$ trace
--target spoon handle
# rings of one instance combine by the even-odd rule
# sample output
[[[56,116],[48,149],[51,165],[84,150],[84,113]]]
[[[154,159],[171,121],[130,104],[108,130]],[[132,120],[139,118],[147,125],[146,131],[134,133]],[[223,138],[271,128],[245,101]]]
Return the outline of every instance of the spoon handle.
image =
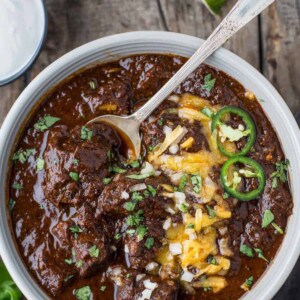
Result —
[[[180,83],[185,79],[202,63],[214,52],[222,45],[233,35],[240,29],[254,18],[276,0],[239,0],[229,13],[210,36],[193,55],[179,70],[149,101],[132,115],[134,118],[141,123],[150,115],[159,104],[171,94]]]

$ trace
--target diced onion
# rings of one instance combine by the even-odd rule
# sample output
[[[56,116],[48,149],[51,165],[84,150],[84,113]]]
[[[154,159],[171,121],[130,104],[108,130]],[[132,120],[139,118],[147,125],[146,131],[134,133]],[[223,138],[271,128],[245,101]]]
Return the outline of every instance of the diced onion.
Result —
[[[179,148],[178,144],[173,144],[175,145],[171,145],[169,148],[169,152],[172,154],[176,154],[179,150]]]
[[[197,239],[197,235],[194,231],[194,233],[189,234],[189,240],[196,240]]]
[[[112,269],[112,272],[114,276],[117,276],[121,274],[122,270],[122,268],[120,267],[116,267]]]
[[[146,280],[144,280],[143,283],[146,289],[152,290],[152,291],[158,287],[158,284],[156,282],[152,282],[148,279]]]
[[[139,300],[143,300],[147,299],[147,300],[151,298],[152,290],[146,289],[142,292],[142,295],[137,299]]]
[[[145,274],[138,274],[136,277],[136,281],[139,281],[147,275]]]
[[[151,271],[157,267],[159,265],[155,262],[152,262],[148,264],[145,266],[146,271]]]
[[[165,125],[164,127],[163,125],[163,131],[165,135],[167,135],[171,133],[172,132],[172,128],[168,127],[170,126]]]
[[[171,222],[172,224],[171,219],[172,218],[167,218],[163,224],[163,228],[164,230],[168,230],[171,226]]]
[[[164,210],[167,210],[165,211],[173,215],[176,213],[171,207],[168,207]]]
[[[170,95],[167,99],[167,100],[177,103],[179,102],[180,98],[178,95]]]
[[[141,191],[147,189],[147,187],[145,183],[142,183],[138,184],[131,186],[130,191],[132,192],[137,191]]]
[[[173,184],[178,185],[180,180],[183,175],[183,173],[174,173],[176,174],[172,174],[170,178]]]
[[[181,277],[181,280],[188,282],[192,282],[193,278],[194,278],[194,274],[186,270],[185,270]]]
[[[143,174],[153,173],[155,170],[153,166],[148,161],[147,163],[146,161],[145,166],[141,171],[140,173]]]
[[[174,192],[174,198],[177,204],[181,204],[186,202],[185,201],[186,197],[184,193],[180,192]]]
[[[121,194],[121,199],[126,199],[124,200],[129,199],[130,195],[125,191],[124,190]]]
[[[169,251],[170,251],[172,255],[177,255],[182,254],[182,245],[179,243],[170,243],[169,246]]]

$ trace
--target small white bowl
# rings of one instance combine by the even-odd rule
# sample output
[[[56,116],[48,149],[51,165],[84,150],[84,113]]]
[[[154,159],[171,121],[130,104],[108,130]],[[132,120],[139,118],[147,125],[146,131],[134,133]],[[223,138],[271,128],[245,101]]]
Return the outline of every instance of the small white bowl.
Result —
[[[168,53],[188,57],[192,55],[204,40],[182,34],[166,32],[132,32],[128,33],[115,35],[100,39],[84,45],[68,53],[53,63],[37,76],[27,87],[16,101],[3,124],[0,134],[0,185],[0,249],[1,255],[11,275],[25,296],[29,299],[46,299],[47,297],[43,291],[31,277],[20,257],[16,248],[9,226],[9,220],[6,209],[7,186],[5,174],[9,172],[9,164],[8,160],[20,129],[42,96],[53,86],[77,70],[92,63],[112,61],[132,54],[149,53]],[[292,114],[282,98],[270,83],[255,69],[239,57],[224,49],[220,49],[212,57],[208,59],[207,63],[227,73],[239,81],[248,89],[254,92],[257,97],[266,100],[262,104],[266,114],[273,125],[283,146],[284,152],[291,164],[290,180],[294,203],[293,215],[289,219],[287,231],[282,244],[273,262],[266,272],[250,291],[241,298],[245,300],[251,300],[255,299],[264,300],[271,299],[282,285],[288,276],[297,260],[300,252],[300,186],[299,182],[300,174],[300,135],[299,128]]]

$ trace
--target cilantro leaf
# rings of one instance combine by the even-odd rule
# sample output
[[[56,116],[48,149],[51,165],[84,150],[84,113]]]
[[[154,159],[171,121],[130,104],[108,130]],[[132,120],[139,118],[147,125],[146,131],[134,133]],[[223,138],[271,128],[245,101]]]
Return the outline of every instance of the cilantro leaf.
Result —
[[[89,247],[89,252],[90,256],[94,258],[98,258],[100,251],[96,246],[97,245],[93,245],[90,249]]]
[[[188,178],[187,174],[185,174],[182,176],[181,177],[179,181],[179,191],[184,191],[188,183]]]
[[[81,139],[84,140],[91,140],[92,138],[92,131],[87,128],[86,126],[82,126],[81,129]]]
[[[35,148],[31,148],[24,150],[20,149],[15,153],[14,153],[13,157],[13,161],[18,161],[23,164],[27,161],[30,156],[35,154],[36,152]]]
[[[252,285],[254,280],[254,278],[255,277],[251,276],[245,280],[245,284],[249,289]]]
[[[204,78],[204,85],[202,85],[202,88],[208,92],[212,92],[211,91],[214,87],[216,80],[217,79],[212,79],[212,75],[211,74],[207,74]]]
[[[23,185],[19,183],[15,182],[12,184],[12,188],[16,190],[20,190],[23,189]]]
[[[208,209],[209,217],[210,219],[214,218],[216,216],[216,212],[208,205],[206,205],[207,211]]]
[[[265,210],[262,221],[262,228],[265,228],[266,227],[273,222],[275,217],[274,218],[274,214],[271,211],[267,209],[268,210]]]
[[[269,261],[264,255],[262,250],[258,248],[254,248],[254,250],[258,255],[258,257],[264,260],[268,263],[269,263]]]
[[[273,178],[272,186],[273,188],[277,188],[278,186],[278,180],[279,180],[283,183],[285,183],[287,180],[287,176],[288,168],[290,164],[289,160],[287,160],[285,161],[278,162],[275,164],[276,170],[276,171],[271,174],[271,178]]]
[[[43,170],[44,169],[44,165],[45,163],[44,159],[43,159],[39,157],[38,156],[36,163],[36,170],[39,171]]]
[[[85,286],[83,287],[75,290],[75,295],[78,300],[90,300],[92,295],[92,292],[90,287],[89,286]]]
[[[76,183],[79,179],[79,176],[77,172],[70,172],[69,175]]]
[[[240,252],[249,257],[254,257],[254,252],[252,248],[244,244],[241,244],[240,247]]]
[[[43,132],[48,129],[52,126],[57,122],[61,119],[60,118],[49,116],[51,115],[46,115],[42,117],[37,121],[38,122],[34,124],[34,128],[38,131]]]
[[[145,245],[147,249],[151,249],[153,247],[154,243],[154,238],[152,237],[150,237],[146,239]]]

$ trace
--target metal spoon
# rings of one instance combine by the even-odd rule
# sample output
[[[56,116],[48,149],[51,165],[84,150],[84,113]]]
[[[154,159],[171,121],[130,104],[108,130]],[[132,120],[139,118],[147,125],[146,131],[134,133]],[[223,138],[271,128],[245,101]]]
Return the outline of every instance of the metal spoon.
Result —
[[[210,36],[193,55],[178,71],[157,93],[132,115],[127,116],[105,115],[97,117],[87,123],[89,124],[99,122],[108,124],[115,128],[117,131],[125,140],[132,152],[128,155],[137,158],[139,157],[141,149],[141,140],[139,130],[141,124],[155,109],[165,99],[169,96],[176,87],[202,63],[224,43],[240,29],[248,23],[266,8],[276,0],[239,0],[229,13]]]

